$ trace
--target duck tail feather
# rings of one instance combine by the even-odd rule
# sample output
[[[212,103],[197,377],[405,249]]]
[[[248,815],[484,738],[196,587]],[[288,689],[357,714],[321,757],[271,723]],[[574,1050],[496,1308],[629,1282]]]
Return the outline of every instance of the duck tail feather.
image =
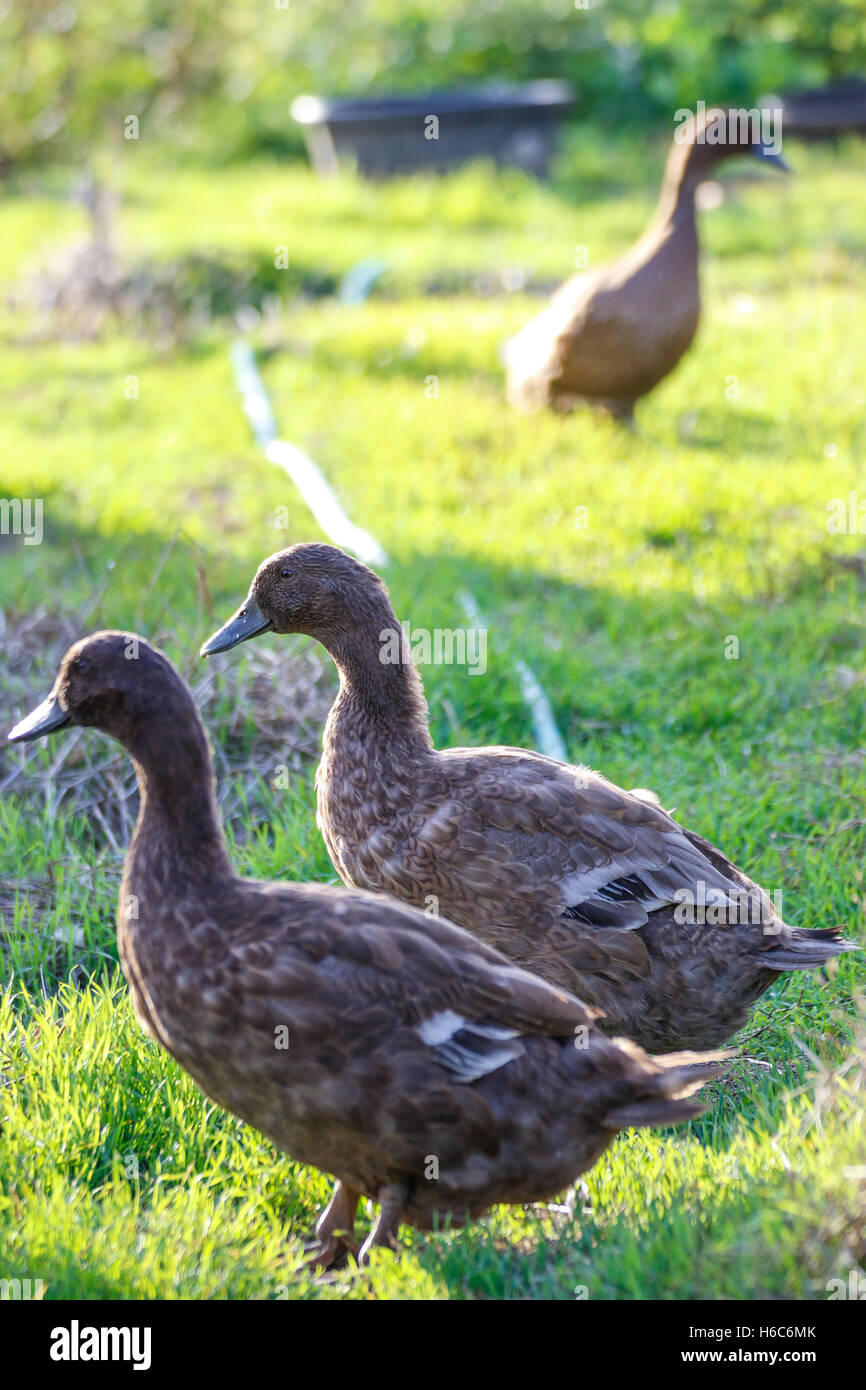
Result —
[[[708,1082],[720,1080],[730,1069],[726,1061],[733,1054],[727,1052],[711,1054],[684,1053],[653,1059],[662,1068],[657,1078],[657,1092],[667,1097],[679,1100],[692,1095]]]
[[[631,1127],[664,1126],[687,1122],[700,1116],[706,1111],[708,1105],[687,1100],[646,1099],[608,1111],[603,1124],[617,1130]]]
[[[853,950],[861,949],[857,944],[844,940],[839,929],[835,928],[812,929],[792,928],[789,935],[776,946],[762,954],[761,965],[776,971],[801,970],[819,968],[832,958]]]
[[[694,1118],[707,1108],[702,1102],[692,1102],[689,1098],[705,1084],[722,1078],[728,1070],[726,1061],[735,1054],[729,1051],[685,1052],[658,1057],[650,1057],[634,1044],[628,1044],[636,1065],[642,1069],[632,1077],[636,1095],[624,1104],[614,1106],[606,1112],[603,1123],[611,1128],[678,1123]],[[625,1046],[625,1040],[616,1039],[619,1046]]]

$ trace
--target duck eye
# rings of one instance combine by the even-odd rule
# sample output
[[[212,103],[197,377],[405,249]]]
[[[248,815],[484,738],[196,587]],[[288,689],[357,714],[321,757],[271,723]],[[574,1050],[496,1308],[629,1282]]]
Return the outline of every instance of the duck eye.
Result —
[[[77,669],[78,673],[86,673],[88,669],[88,664],[86,660],[80,659],[77,663]]]
[[[288,578],[293,576],[294,571],[290,568],[283,568],[281,572],[282,576]]]

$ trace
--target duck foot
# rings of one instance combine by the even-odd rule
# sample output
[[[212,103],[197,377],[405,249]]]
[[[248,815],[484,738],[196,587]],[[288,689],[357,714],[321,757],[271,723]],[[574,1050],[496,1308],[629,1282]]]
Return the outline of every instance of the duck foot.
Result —
[[[348,1265],[350,1256],[359,1262],[359,1243],[342,1235],[333,1234],[324,1241],[314,1240],[304,1246],[303,1266],[309,1268],[318,1268],[326,1272],[344,1269]]]
[[[315,1240],[305,1247],[304,1265],[316,1265],[324,1269],[341,1268],[347,1263],[349,1255],[358,1258],[359,1245],[353,1239],[357,1206],[361,1191],[339,1180],[335,1184],[330,1202],[317,1222]]]
[[[601,400],[593,400],[591,404],[594,414],[598,417],[610,420],[623,427],[631,433],[635,434],[634,406],[630,403],[612,399],[605,399]]]
[[[375,1247],[386,1247],[396,1253],[398,1249],[398,1232],[405,1205],[407,1193],[404,1185],[394,1184],[384,1188],[377,1194],[380,1205],[379,1216],[372,1230],[361,1248],[358,1258],[359,1268],[363,1268],[367,1262],[370,1250]]]

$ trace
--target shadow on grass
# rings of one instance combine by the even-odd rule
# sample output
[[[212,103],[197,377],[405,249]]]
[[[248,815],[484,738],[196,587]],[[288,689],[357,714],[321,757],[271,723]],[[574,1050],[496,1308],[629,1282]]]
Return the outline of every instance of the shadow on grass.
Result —
[[[738,410],[736,418],[736,451],[738,455],[752,452],[759,453],[773,451],[777,457],[785,437],[785,424],[776,418],[751,411]],[[690,447],[702,449],[731,449],[731,418],[730,407],[704,403],[695,414],[693,428],[688,431],[687,437],[680,436]],[[750,460],[753,466],[756,460]]]

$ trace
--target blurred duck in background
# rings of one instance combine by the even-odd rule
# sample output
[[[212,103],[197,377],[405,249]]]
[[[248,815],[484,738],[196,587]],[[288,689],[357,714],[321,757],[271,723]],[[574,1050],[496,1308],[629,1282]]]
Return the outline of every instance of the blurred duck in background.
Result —
[[[605,268],[571,277],[556,291],[547,307],[505,345],[509,403],[524,410],[548,406],[562,413],[580,404],[589,404],[630,425],[635,405],[673,370],[694,339],[700,315],[696,194],[700,184],[714,176],[721,162],[744,153],[786,170],[787,166],[771,141],[747,117],[756,113],[710,109],[680,125],[669,155],[657,209],[646,231],[623,257]]]

